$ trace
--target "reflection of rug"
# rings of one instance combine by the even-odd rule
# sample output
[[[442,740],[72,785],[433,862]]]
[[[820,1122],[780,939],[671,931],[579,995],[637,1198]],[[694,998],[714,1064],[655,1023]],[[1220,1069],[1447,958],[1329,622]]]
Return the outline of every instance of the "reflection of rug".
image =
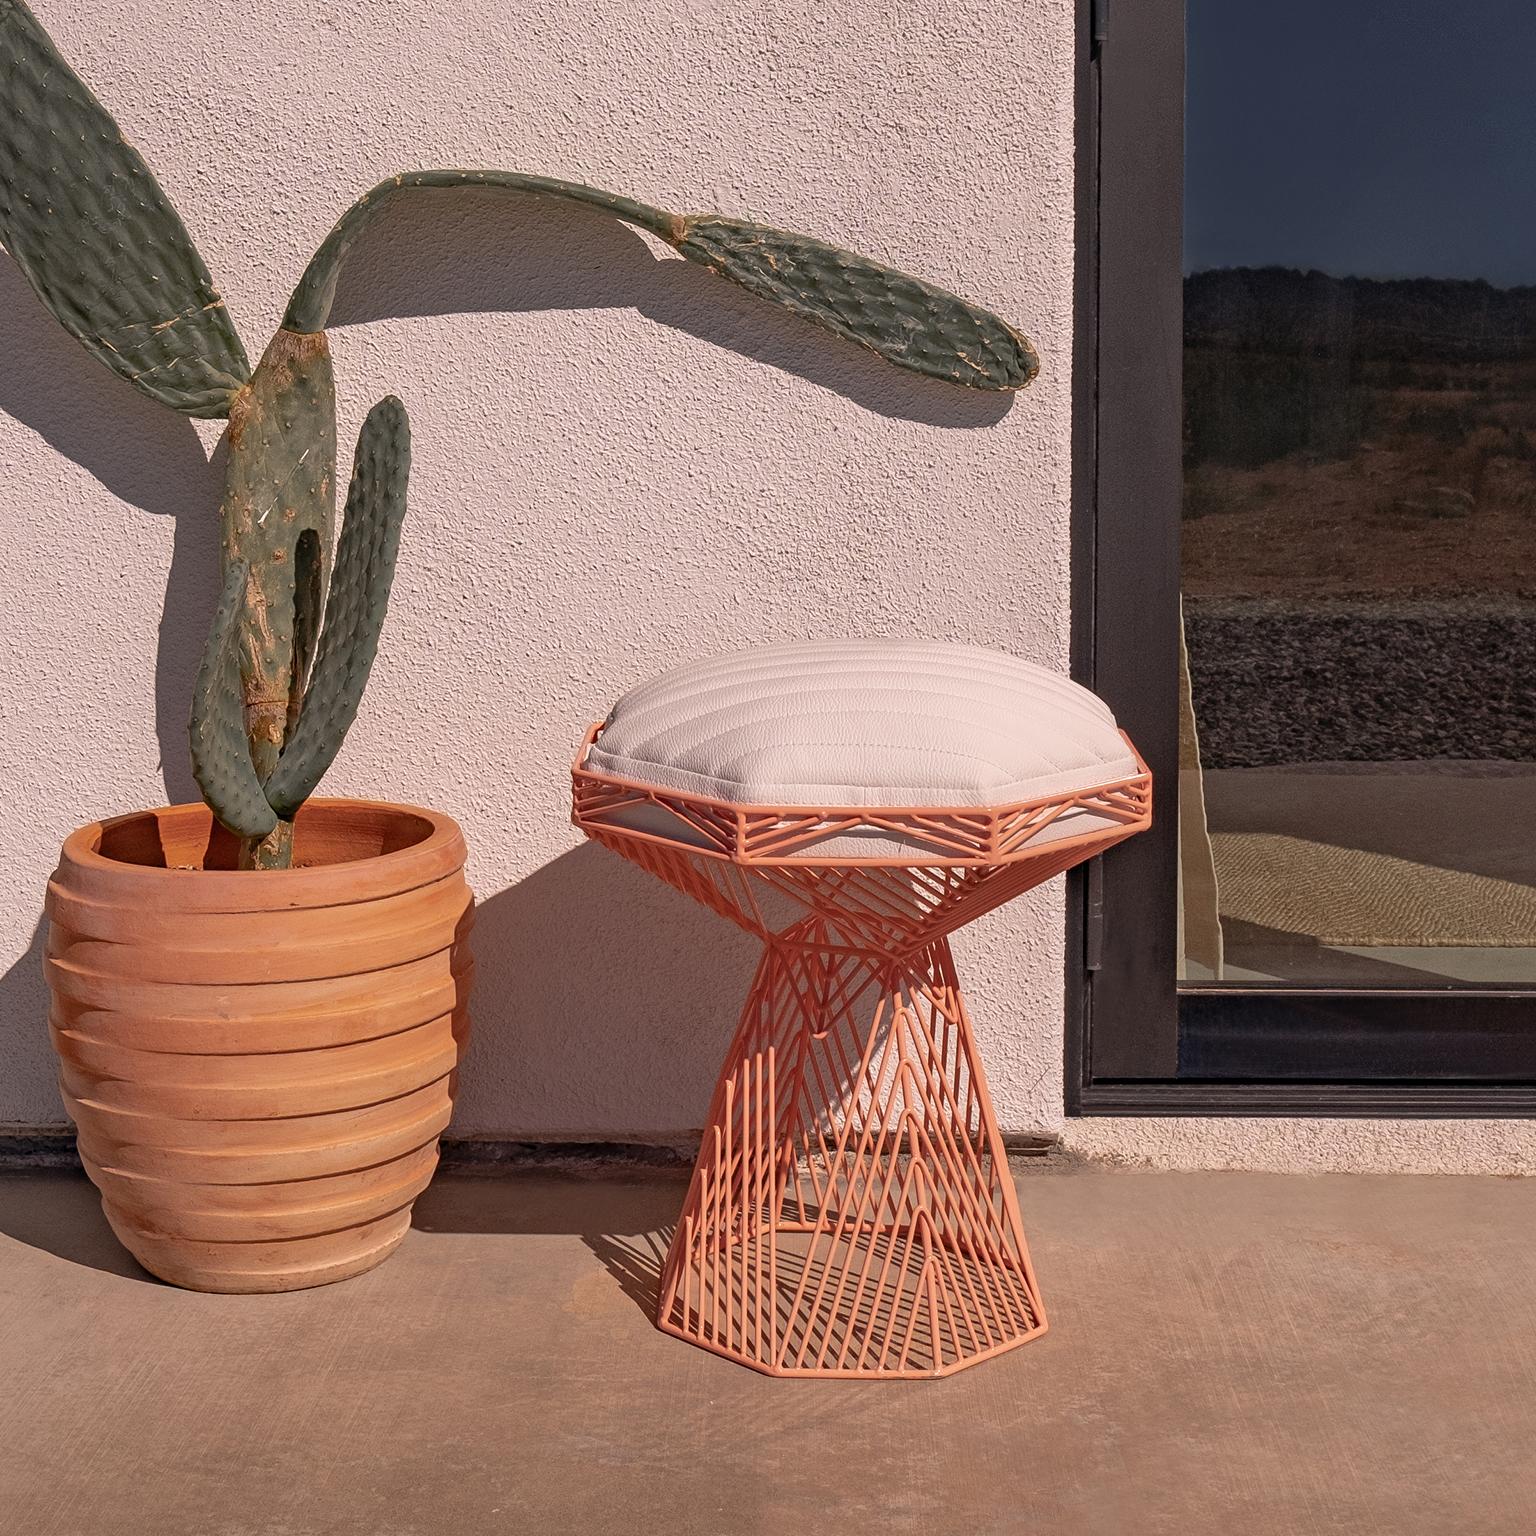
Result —
[[[1291,933],[1325,944],[1351,946],[1536,947],[1536,887],[1427,865],[1385,855],[1268,833],[1217,833],[1212,838],[1222,916]]]

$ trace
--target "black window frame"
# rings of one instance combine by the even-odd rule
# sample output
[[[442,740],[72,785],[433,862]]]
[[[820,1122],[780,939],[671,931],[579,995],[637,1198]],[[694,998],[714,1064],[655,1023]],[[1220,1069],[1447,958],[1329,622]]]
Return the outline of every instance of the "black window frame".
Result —
[[[1109,17],[1107,0],[1078,0],[1076,248],[1074,332],[1072,674],[1107,699],[1154,771],[1154,829],[1073,873],[1068,882],[1066,1108],[1071,1115],[1536,1116],[1536,988],[1438,988],[1378,990],[1285,986],[1209,986],[1180,995],[1174,979],[1177,774],[1177,647],[1181,468],[1182,268],[1185,19],[1183,0],[1121,0]]]

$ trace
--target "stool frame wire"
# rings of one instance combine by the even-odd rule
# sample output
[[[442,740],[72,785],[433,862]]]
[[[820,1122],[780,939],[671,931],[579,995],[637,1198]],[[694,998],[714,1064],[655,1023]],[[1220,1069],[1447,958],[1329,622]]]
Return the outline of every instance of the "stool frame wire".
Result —
[[[602,725],[591,729],[573,767],[573,822],[590,837],[763,939],[765,949],[714,1093],[694,1174],[662,1274],[656,1321],[661,1330],[772,1376],[900,1380],[947,1375],[1040,1336],[1047,1326],[1004,1149],[947,937],[979,915],[1151,825],[1151,777],[1138,755],[1136,774],[1088,789],[999,807],[744,806],[592,771],[583,766]],[[861,834],[919,844],[894,854],[847,855]],[[1094,814],[1091,831],[1041,838],[1064,815]],[[841,840],[834,855],[815,852],[831,837]]]

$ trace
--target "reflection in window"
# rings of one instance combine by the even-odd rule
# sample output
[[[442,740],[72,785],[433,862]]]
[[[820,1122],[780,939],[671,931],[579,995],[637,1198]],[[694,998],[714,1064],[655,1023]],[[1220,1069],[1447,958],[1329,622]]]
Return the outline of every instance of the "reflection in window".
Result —
[[[1188,661],[1181,753],[1181,971],[1186,980],[1269,980],[1365,986],[1536,983],[1536,198],[1536,98],[1526,75],[1536,51],[1536,11],[1486,0],[1189,0],[1185,268],[1183,588]]]

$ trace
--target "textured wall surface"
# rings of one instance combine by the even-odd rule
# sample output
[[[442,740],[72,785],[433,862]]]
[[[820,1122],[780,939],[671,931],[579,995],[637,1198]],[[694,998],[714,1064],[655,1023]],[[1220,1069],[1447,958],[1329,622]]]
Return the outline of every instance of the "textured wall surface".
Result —
[[[697,1125],[754,959],[753,942],[574,835],[567,822],[567,760],[587,725],[624,687],[677,660],[738,644],[837,634],[927,634],[995,644],[1055,667],[1067,664],[1073,10],[1068,0],[792,0],[777,4],[548,0],[526,10],[485,0],[292,0],[213,12],[188,0],[33,0],[41,18],[137,143],[182,211],[255,356],[308,256],[350,198],[396,168],[487,164],[586,179],[679,209],[713,208],[819,234],[957,289],[1025,328],[1044,356],[1042,377],[1012,405],[907,378],[727,287],[596,214],[481,196],[423,197],[380,223],[348,269],[334,331],[345,456],[368,405],[388,390],[405,398],[416,428],[412,505],[384,650],[329,791],[433,803],[464,822],[481,906],[475,1040],[463,1081],[458,1130],[521,1137],[673,1136]],[[192,795],[183,722],[216,582],[217,436],[143,400],[84,356],[0,257],[0,769],[8,790],[0,831],[0,1124],[61,1122],[47,1042],[37,915],[60,840],[77,821]],[[1536,1171],[1536,1125],[1486,1122],[1063,1120],[1060,882],[971,927],[956,941],[1006,1129],[1059,1129],[1085,1155],[1178,1166]]]
[[[437,805],[463,820],[481,906],[476,1036],[459,1103],[459,1129],[519,1136],[671,1134],[697,1125],[754,957],[752,942],[574,835],[567,821],[567,763],[585,728],[625,686],[682,658],[764,639],[920,633],[991,643],[1057,667],[1066,662],[1071,220],[1071,8],[1066,0],[726,3],[549,0],[527,9],[479,0],[293,0],[213,11],[186,0],[35,0],[39,16],[147,158],[184,216],[255,356],[309,254],[351,197],[401,167],[486,164],[572,176],[678,208],[715,208],[826,236],[994,306],[1033,337],[1046,360],[1040,380],[1013,404],[909,378],[752,300],[598,215],[520,200],[424,195],[376,228],[348,270],[334,333],[345,454],[370,403],[398,391],[413,415],[416,468],[395,599],[371,690],[327,789]],[[192,795],[183,721],[216,583],[217,436],[139,398],[66,338],[0,257],[0,613],[0,751],[8,794],[0,832],[0,1122],[59,1123],[39,966],[40,895],[61,839],[80,820]],[[980,923],[959,943],[1006,1125],[1019,1130],[1059,1121],[1062,994],[1059,886]]]

